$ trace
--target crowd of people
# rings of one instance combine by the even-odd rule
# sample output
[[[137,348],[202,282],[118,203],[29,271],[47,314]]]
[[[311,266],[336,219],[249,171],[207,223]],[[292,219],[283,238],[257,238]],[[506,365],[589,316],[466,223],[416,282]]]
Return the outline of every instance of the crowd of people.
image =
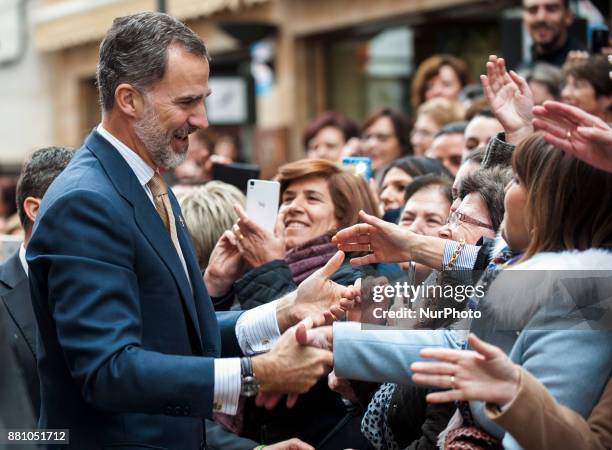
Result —
[[[483,62],[480,84],[473,83],[466,63],[453,55],[434,55],[422,62],[412,79],[410,115],[387,108],[373,112],[361,125],[341,112],[327,111],[314,118],[303,132],[304,158],[281,166],[275,178],[281,188],[275,229],[267,230],[246,213],[244,192],[212,178],[212,165],[238,160],[237,143],[212,141],[203,101],[209,93],[209,56],[203,40],[181,22],[162,13],[141,13],[116,19],[101,44],[97,76],[103,119],[78,150],[53,146],[37,150],[24,165],[5,216],[17,216],[24,238],[21,248],[0,267],[0,352],[6,367],[0,385],[0,429],[69,429],[69,441],[51,443],[48,448],[101,449],[266,449],[270,450],[345,449],[612,449],[612,303],[612,64],[605,55],[591,55],[567,34],[574,16],[566,0],[523,0],[524,20],[533,41],[532,60],[509,72],[503,58],[493,55]],[[370,158],[371,178],[342,164],[345,157]]]

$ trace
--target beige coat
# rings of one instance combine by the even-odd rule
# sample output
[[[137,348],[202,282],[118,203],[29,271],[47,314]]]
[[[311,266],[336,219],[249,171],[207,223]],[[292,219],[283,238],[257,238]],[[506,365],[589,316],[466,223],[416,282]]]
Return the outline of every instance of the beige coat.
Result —
[[[558,449],[579,450],[595,450],[612,449],[612,381],[608,381],[604,391],[598,403],[587,420],[572,410],[559,404],[541,383],[526,370],[521,369],[520,385],[518,394],[502,413],[495,405],[487,405],[486,412],[487,416],[512,435],[525,450],[554,450]]]

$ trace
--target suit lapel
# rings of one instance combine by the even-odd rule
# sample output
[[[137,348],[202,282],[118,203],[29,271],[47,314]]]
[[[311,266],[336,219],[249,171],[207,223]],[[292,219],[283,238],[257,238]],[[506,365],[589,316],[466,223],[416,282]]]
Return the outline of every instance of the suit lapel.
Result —
[[[181,214],[180,206],[171,189],[169,189],[169,196],[174,213],[178,239],[184,255],[185,261],[193,287],[193,294],[195,299],[201,299],[204,301],[195,301],[196,308],[204,318],[204,321],[207,325],[206,329],[200,329],[200,334],[207,337],[203,341],[212,346],[204,350],[207,352],[214,352],[218,350],[216,343],[218,334],[216,317],[214,309],[210,300],[205,290],[205,286],[203,282],[203,276],[198,263],[191,239]]]
[[[85,145],[91,150],[101,163],[107,175],[119,193],[133,206],[136,223],[146,238],[172,274],[181,294],[181,299],[191,321],[197,332],[201,347],[201,341],[200,330],[194,302],[194,297],[178,254],[164,225],[153,204],[146,194],[142,186],[128,164],[114,147],[104,139],[94,130],[86,140]]]
[[[31,302],[29,291],[29,282],[25,278],[11,290],[1,296],[8,311],[22,333],[27,345],[31,352],[34,359],[36,359],[36,331],[35,318]]]
[[[31,302],[29,288],[29,282],[20,260],[18,251],[8,259],[2,267],[0,275],[0,280],[10,288],[1,296],[9,313],[21,331],[26,342],[34,358],[36,358],[36,331],[35,318]]]
[[[0,282],[7,286],[10,290],[13,288],[23,280],[27,278],[19,257],[19,250],[12,255],[2,264],[0,266]]]

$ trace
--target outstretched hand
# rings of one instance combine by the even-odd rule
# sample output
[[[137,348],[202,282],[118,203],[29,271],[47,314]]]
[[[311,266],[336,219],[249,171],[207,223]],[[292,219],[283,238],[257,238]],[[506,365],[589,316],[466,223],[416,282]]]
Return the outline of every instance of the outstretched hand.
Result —
[[[515,145],[533,132],[532,122],[533,95],[527,82],[513,71],[507,72],[504,59],[491,54],[486,65],[487,74],[480,77],[484,92],[492,111],[504,128],[506,135],[506,141]]]
[[[333,243],[337,245],[340,250],[347,252],[368,252],[367,255],[351,259],[351,264],[356,266],[381,262],[401,262],[411,260],[411,244],[415,234],[403,227],[390,223],[361,211],[358,218],[363,222],[339,231],[332,239]]]
[[[551,144],[601,170],[612,172],[612,129],[601,119],[584,111],[577,107],[554,101],[547,101],[541,106],[533,107],[534,121],[534,127],[545,132],[544,139]]]
[[[355,286],[343,286],[334,282],[330,278],[341,266],[344,260],[344,253],[339,251],[322,267],[301,282],[297,289],[280,300],[277,307],[277,318],[280,330],[282,331],[306,318],[311,318],[315,327],[324,325],[343,318],[349,310],[357,306],[360,301],[360,286],[357,282]]]
[[[330,323],[334,320],[339,320],[343,318],[347,311],[354,307],[360,300],[359,286],[343,286],[334,282],[329,278],[341,267],[345,257],[344,253],[339,251],[322,267],[308,277],[298,286],[296,299],[294,307],[299,321],[308,316],[312,318],[315,326],[319,326]]]
[[[519,369],[502,350],[479,339],[472,333],[469,338],[469,342],[473,350],[455,350],[439,348],[424,348],[420,353],[421,357],[434,359],[441,362],[415,362],[410,366],[413,373],[412,379],[415,383],[438,387],[449,390],[427,394],[427,401],[433,403],[444,403],[454,401],[467,401],[478,400],[497,404],[501,407],[507,404],[515,397],[519,387],[520,373]]]

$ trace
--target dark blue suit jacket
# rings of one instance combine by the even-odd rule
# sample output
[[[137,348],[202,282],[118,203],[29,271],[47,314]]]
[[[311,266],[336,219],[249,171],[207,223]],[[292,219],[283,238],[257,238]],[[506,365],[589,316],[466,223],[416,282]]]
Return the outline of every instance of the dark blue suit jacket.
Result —
[[[52,183],[43,200],[27,251],[33,304],[39,328],[38,359],[41,382],[41,428],[70,428],[71,449],[196,449],[205,446],[204,418],[212,415],[214,372],[214,357],[240,354],[234,328],[240,313],[222,313],[216,316],[202,279],[191,240],[179,216],[180,209],[175,197],[170,193],[178,230],[178,236],[193,287],[192,291],[177,253],[160,218],[137,178],[118,151],[94,130],[64,172]]]
[[[29,284],[28,280],[17,251],[0,266],[0,298],[4,304],[8,315],[6,323],[7,333],[10,338],[13,349],[27,388],[32,408],[37,418],[40,406],[39,383],[36,360],[36,322],[31,302]]]

